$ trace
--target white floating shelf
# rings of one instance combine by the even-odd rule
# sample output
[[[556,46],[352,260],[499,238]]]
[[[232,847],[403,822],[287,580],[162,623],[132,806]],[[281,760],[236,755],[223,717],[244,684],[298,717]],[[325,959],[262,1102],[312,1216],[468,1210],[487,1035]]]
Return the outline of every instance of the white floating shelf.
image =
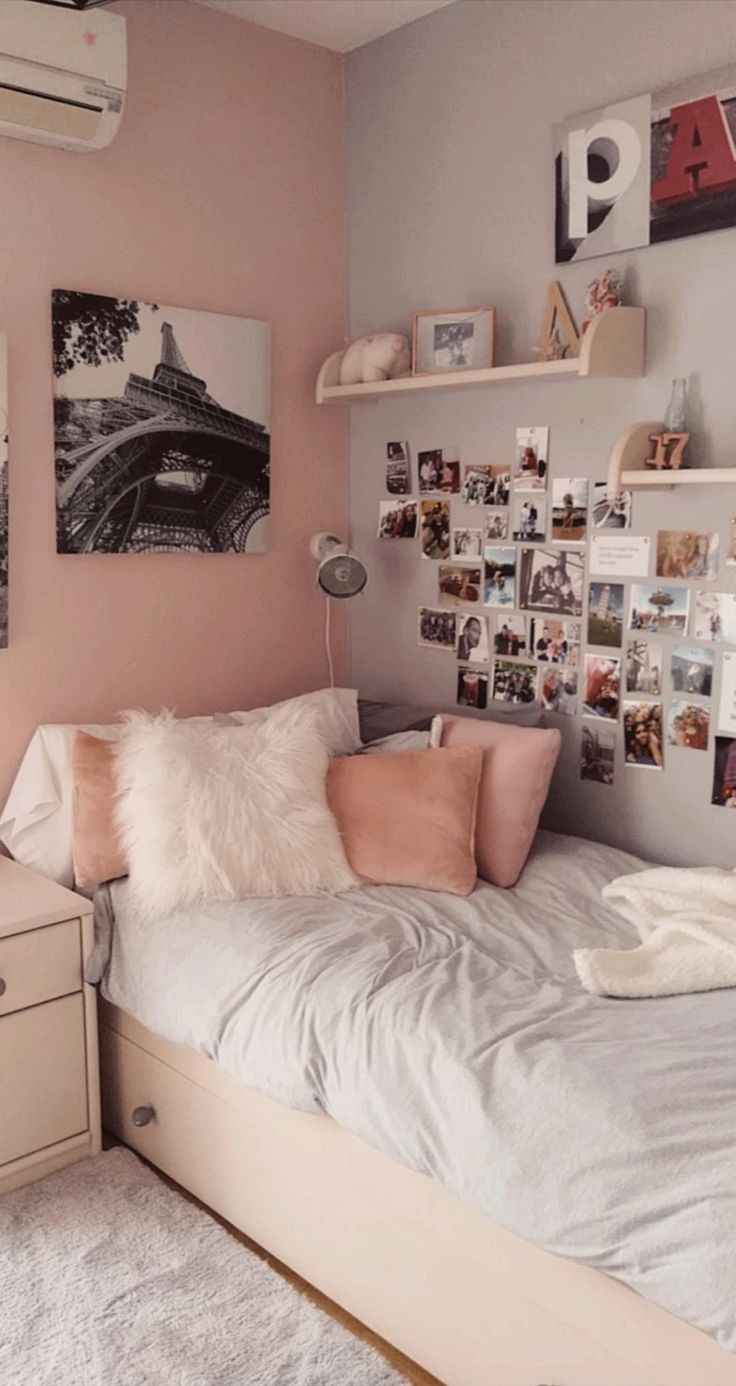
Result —
[[[456,371],[433,375],[406,376],[393,380],[353,385],[339,385],[340,364],[345,351],[338,351],[327,359],[319,372],[316,388],[316,404],[333,404],[376,401],[380,399],[438,390],[459,389],[523,380],[551,380],[593,377],[641,377],[644,373],[645,309],[637,307],[620,307],[610,309],[595,317],[583,336],[579,357],[501,366],[480,370]]]
[[[620,436],[614,447],[610,457],[607,486],[608,497],[614,497],[620,490],[633,489],[642,490],[683,485],[736,484],[736,468],[688,468],[655,470],[644,466],[645,459],[652,454],[651,435],[664,431],[664,425],[660,420],[633,425]]]

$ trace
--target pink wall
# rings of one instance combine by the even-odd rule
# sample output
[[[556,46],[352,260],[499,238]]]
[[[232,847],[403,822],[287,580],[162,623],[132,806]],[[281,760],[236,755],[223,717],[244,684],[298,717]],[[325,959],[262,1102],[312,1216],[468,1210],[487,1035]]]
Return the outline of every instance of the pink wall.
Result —
[[[344,333],[342,87],[339,56],[181,0],[125,0],[116,7],[128,19],[129,81],[127,109],[119,136],[107,151],[82,156],[0,138],[0,329],[8,334],[10,357],[10,646],[0,653],[0,803],[35,725],[43,721],[106,720],[121,707],[175,705],[182,714],[254,705],[326,682],[322,637],[323,610],[306,544],[314,529],[347,526],[346,433],[342,413],[312,405],[315,370]],[[56,556],[55,535],[49,296],[56,285],[264,319],[273,325],[271,552],[260,556]],[[338,675],[344,672],[347,651],[342,612],[334,623]]]

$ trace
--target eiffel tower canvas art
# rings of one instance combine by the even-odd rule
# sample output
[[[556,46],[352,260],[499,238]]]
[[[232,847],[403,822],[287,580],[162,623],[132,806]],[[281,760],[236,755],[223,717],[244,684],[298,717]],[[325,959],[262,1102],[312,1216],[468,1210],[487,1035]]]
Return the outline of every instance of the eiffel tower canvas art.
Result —
[[[57,550],[65,554],[170,552],[247,554],[266,551],[270,484],[270,328],[261,321],[57,289],[52,294],[56,490],[57,494]]]

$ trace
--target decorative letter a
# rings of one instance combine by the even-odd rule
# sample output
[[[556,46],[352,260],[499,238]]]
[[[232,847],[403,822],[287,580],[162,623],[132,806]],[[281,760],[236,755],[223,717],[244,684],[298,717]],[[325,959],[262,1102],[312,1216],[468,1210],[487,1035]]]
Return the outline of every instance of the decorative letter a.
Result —
[[[715,193],[736,187],[736,153],[721,103],[715,94],[672,108],[670,112],[670,126],[674,132],[665,176],[651,187],[652,200],[665,206],[693,199],[705,192]]]

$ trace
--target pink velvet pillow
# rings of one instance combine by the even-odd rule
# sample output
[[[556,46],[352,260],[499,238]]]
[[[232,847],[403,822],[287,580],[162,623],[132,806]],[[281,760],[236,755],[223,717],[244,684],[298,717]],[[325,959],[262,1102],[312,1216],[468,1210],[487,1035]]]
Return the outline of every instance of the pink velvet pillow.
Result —
[[[474,850],[476,808],[483,755],[480,747],[463,746],[450,750],[435,749],[332,759],[327,776],[327,800],[338,824],[349,863],[358,878],[369,884],[395,884],[467,895],[473,888],[477,877]]]
[[[89,888],[127,874],[127,865],[119,837],[114,815],[117,792],[115,769],[116,743],[98,738],[78,730],[74,738],[71,757],[73,784],[73,839],[72,848],[75,885]]]
[[[483,764],[478,799],[475,849],[478,872],[482,878],[500,887],[511,887],[516,883],[524,866],[533,841],[561,744],[561,735],[557,729],[531,728],[443,715],[442,745],[446,747],[475,746],[483,750]]]

